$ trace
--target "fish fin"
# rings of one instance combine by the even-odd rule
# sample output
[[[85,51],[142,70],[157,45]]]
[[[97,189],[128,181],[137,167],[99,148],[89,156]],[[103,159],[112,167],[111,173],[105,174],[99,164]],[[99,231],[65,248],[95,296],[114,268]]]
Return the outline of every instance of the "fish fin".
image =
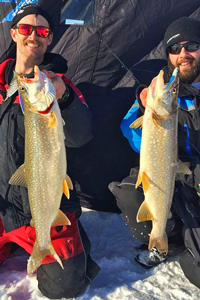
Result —
[[[19,185],[27,188],[27,183],[25,179],[25,169],[24,165],[25,164],[21,165],[11,177],[9,181],[9,184],[14,185]]]
[[[171,219],[172,217],[172,215],[171,210],[168,215],[168,219]]]
[[[62,119],[63,126],[65,126],[65,122],[63,118]]]
[[[68,200],[70,197],[69,189],[66,179],[63,179],[63,192],[67,198]]]
[[[143,116],[140,117],[133,122],[130,126],[130,128],[138,128],[138,127],[142,128],[143,122]]]
[[[53,227],[54,226],[71,225],[71,222],[70,221],[64,213],[60,210],[59,210],[56,216],[54,221],[51,226]]]
[[[137,222],[147,221],[152,220],[154,220],[154,217],[150,210],[148,205],[146,201],[143,201],[143,202],[140,207],[138,211],[136,219],[137,219]]]
[[[66,174],[65,179],[63,181],[63,192],[68,199],[70,198],[70,196],[69,189],[73,190],[73,185],[71,180],[69,176]]]
[[[34,227],[34,224],[33,219],[31,219],[30,224],[31,227]]]
[[[28,261],[27,270],[28,275],[31,275],[41,264],[44,258],[48,255],[53,255],[56,260],[60,265],[63,270],[64,268],[62,262],[60,258],[56,252],[51,242],[50,243],[48,249],[42,250],[41,250],[37,241],[37,238],[34,244],[32,253]]]
[[[150,250],[154,247],[156,247],[159,252],[161,253],[166,252],[167,255],[168,251],[168,240],[166,232],[162,237],[156,238],[154,237],[153,230],[152,231],[150,235],[150,237],[148,249]]]
[[[147,175],[146,172],[142,172],[142,183],[144,191],[145,192],[147,192],[149,190],[150,186],[149,180]]]
[[[50,127],[56,127],[57,122],[55,112],[54,111],[50,113],[49,121],[48,126],[48,127],[52,128]]]
[[[191,174],[191,170],[189,168],[186,163],[185,163],[180,160],[178,160],[178,169],[177,173],[185,175],[189,175]]]
[[[136,190],[140,184],[141,184],[142,180],[141,172],[139,171],[136,184],[135,186]]]
[[[66,174],[65,179],[67,183],[69,189],[73,190],[73,184],[70,177]]]

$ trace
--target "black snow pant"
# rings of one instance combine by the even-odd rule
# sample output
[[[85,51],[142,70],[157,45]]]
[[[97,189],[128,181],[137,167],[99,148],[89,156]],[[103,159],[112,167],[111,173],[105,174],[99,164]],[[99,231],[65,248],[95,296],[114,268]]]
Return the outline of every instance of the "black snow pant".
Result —
[[[73,299],[82,293],[93,280],[96,276],[100,270],[99,266],[91,259],[90,254],[90,242],[79,220],[78,225],[80,237],[82,245],[84,251],[72,257],[62,261],[64,269],[63,270],[57,262],[55,262],[41,265],[38,269],[37,272],[38,287],[41,292],[45,296],[50,299],[59,299],[63,298],[68,299]]]
[[[167,223],[166,231],[168,235],[169,245],[170,250],[170,244],[174,243],[181,243],[184,239],[185,249],[181,255],[179,263],[185,275],[189,280],[193,284],[200,288],[200,214],[199,197],[195,190],[187,186],[183,186],[180,182],[175,189],[172,205],[172,218]],[[130,175],[120,182],[113,182],[109,184],[109,188],[114,195],[118,206],[122,212],[123,219],[136,239],[145,244],[148,244],[149,240],[149,235],[152,228],[152,222],[149,221],[137,223],[136,218],[138,210],[144,199],[143,189],[139,186],[136,190],[135,185],[137,180],[138,170],[139,169],[135,168],[131,170]]]

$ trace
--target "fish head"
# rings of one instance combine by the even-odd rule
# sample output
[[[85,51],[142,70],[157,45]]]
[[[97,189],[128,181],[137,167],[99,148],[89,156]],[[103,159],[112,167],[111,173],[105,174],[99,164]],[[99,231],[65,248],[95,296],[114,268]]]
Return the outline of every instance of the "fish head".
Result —
[[[34,66],[34,78],[28,78],[23,75],[24,74],[18,74],[16,77],[18,85],[19,91],[23,100],[24,105],[29,109],[34,112],[43,112],[49,109],[56,98],[55,94],[56,94],[55,88],[46,74],[45,74],[39,70],[38,66]]]
[[[153,79],[149,88],[147,98],[147,105],[152,109],[158,114],[161,116],[166,114],[166,110],[170,114],[176,111],[178,107],[177,99],[178,95],[179,83],[178,68],[175,68],[168,84],[166,85],[164,82],[164,73],[162,69],[159,73],[158,76]]]

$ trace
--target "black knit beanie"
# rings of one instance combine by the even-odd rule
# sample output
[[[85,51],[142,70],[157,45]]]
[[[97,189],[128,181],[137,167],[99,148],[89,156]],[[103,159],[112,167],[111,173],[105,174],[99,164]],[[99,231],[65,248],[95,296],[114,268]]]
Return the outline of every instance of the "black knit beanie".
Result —
[[[167,50],[169,46],[173,45],[173,44],[185,41],[191,41],[196,42],[200,44],[200,20],[188,17],[183,17],[179,19],[170,24],[166,31],[164,38],[164,48],[167,55],[169,55],[168,54]]]
[[[29,4],[31,5],[26,5],[21,7],[17,12],[17,13],[13,19],[11,24],[11,28],[12,28],[24,17],[31,14],[41,15],[42,16],[48,21],[51,31],[53,31],[54,27],[54,23],[50,15],[39,6]]]

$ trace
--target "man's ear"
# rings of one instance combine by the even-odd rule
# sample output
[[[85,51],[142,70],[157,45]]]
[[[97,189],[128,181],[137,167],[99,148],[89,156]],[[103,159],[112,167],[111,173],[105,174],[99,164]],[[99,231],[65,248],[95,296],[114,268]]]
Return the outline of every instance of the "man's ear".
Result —
[[[12,38],[15,43],[16,41],[16,30],[12,28],[11,27],[10,33]]]
[[[51,33],[48,38],[48,44],[49,46],[52,42],[53,38],[53,33]]]

